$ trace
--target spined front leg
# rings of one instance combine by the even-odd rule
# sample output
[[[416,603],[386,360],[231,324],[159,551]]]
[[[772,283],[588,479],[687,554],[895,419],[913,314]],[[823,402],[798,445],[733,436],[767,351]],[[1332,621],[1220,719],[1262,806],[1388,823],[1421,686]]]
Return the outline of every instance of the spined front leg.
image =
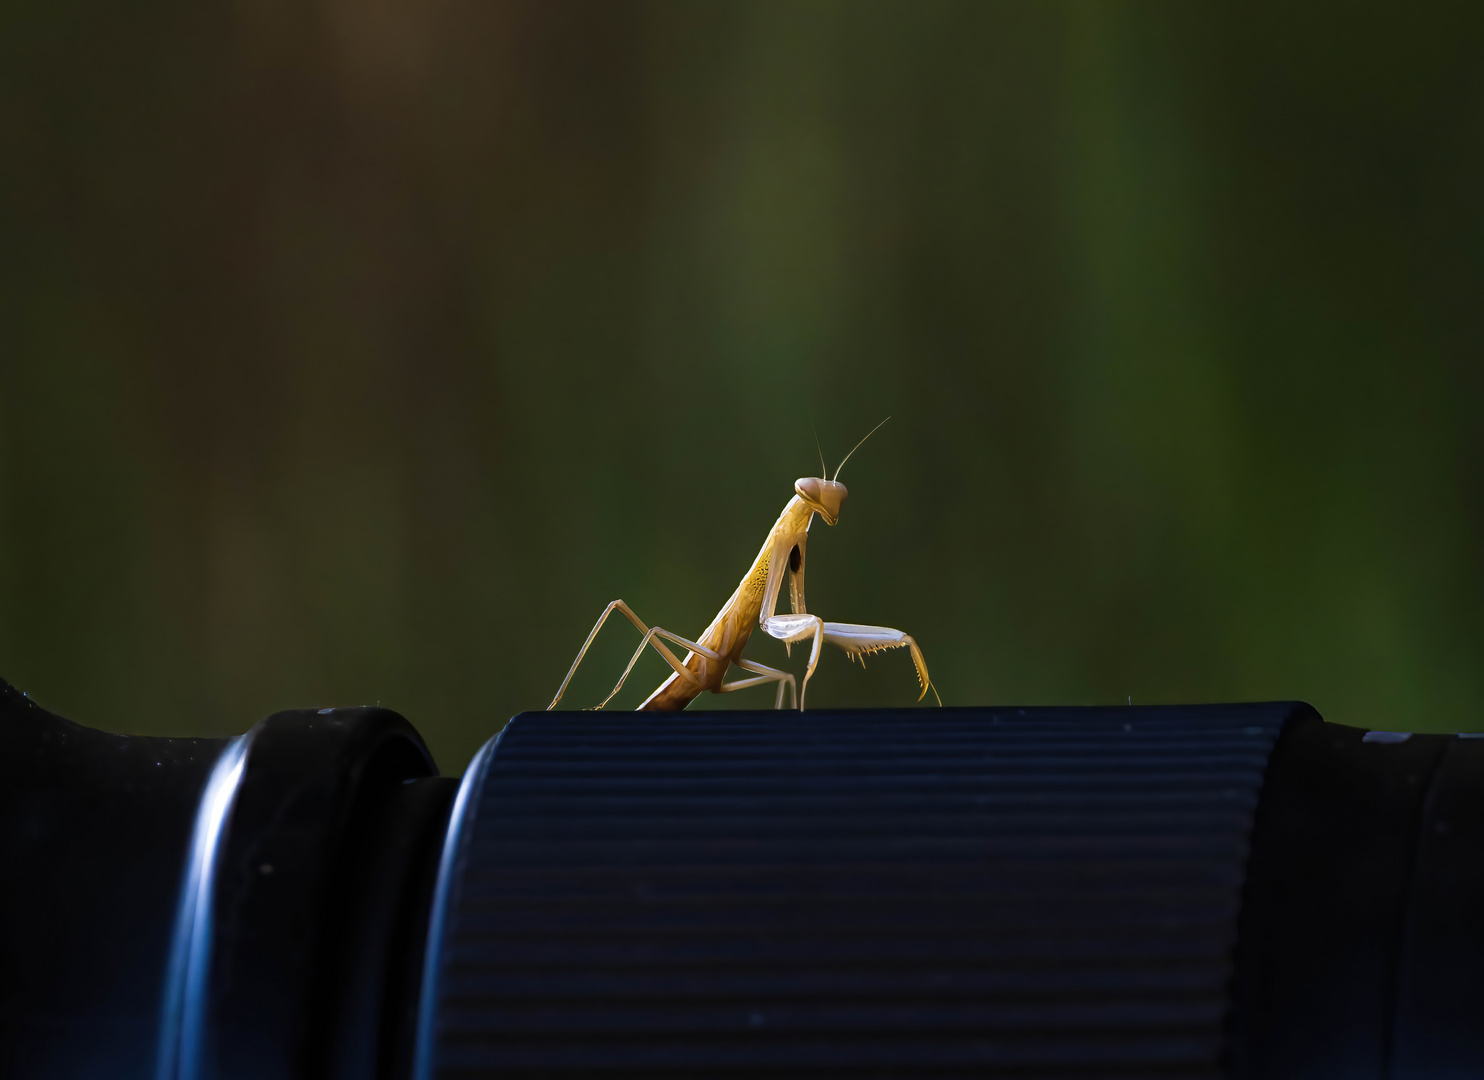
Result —
[[[817,666],[826,625],[818,616],[807,614],[774,615],[761,623],[765,632],[789,646],[793,643],[812,638],[811,653],[806,673],[799,691],[798,706],[802,712],[808,683]]]
[[[930,678],[923,654],[914,639],[902,631],[887,627],[858,624],[827,622],[823,624],[823,636],[826,641],[844,650],[852,659],[882,650],[905,647],[909,650],[921,688],[920,701],[928,690],[932,689],[940,707],[942,702]]]

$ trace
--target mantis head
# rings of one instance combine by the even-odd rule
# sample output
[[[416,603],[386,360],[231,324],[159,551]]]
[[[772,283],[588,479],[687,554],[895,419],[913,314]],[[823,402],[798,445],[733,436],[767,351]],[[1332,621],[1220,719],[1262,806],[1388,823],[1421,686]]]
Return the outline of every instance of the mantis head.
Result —
[[[798,479],[795,484],[796,493],[831,526],[837,523],[841,505],[849,493],[844,485],[838,482],[838,476],[844,465],[858,448],[888,420],[889,416],[874,427],[845,457],[835,471],[833,480],[814,477]],[[821,464],[824,468],[823,454],[821,450]]]
[[[795,492],[808,504],[810,508],[821,516],[828,525],[832,526],[837,523],[841,505],[849,493],[844,485],[836,481],[814,477],[799,478],[795,484]]]

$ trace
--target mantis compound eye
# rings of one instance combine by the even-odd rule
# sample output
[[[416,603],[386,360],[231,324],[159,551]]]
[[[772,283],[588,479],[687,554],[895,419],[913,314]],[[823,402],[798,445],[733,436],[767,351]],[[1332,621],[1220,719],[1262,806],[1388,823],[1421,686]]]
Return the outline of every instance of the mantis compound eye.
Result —
[[[814,508],[824,516],[827,524],[834,525],[838,519],[841,504],[848,493],[844,485],[838,482],[816,478],[801,478],[795,482],[795,492],[811,503]]]

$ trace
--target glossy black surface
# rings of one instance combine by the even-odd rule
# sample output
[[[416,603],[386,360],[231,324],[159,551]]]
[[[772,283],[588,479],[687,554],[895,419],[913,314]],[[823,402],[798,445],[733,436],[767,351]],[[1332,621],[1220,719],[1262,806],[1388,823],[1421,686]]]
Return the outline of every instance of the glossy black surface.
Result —
[[[356,1075],[352,1063],[378,1060],[387,970],[403,943],[386,941],[405,929],[406,890],[422,879],[407,874],[410,857],[428,846],[436,849],[447,782],[432,780],[436,770],[415,730],[397,714],[379,708],[279,712],[258,724],[221,855],[204,1078],[319,1077],[333,1071]]]
[[[1484,739],[1383,735],[1323,723],[1306,705],[1278,704],[1200,707],[637,714],[522,714],[472,770],[456,832],[448,824],[457,781],[438,777],[414,729],[380,708],[279,712],[254,727],[217,856],[198,1080],[264,1076],[368,1080],[437,1077],[761,1076],[1232,1077],[1236,1080],[1459,1080],[1484,1074]],[[0,682],[0,1075],[27,1078],[103,1076],[157,1080],[162,1011],[183,875],[205,785],[226,741],[122,737],[77,726]],[[429,925],[440,929],[424,1062],[413,1056]],[[447,837],[453,845],[436,907],[433,891]]]
[[[45,710],[0,680],[0,1077],[152,1077],[159,1029],[159,1010],[182,872],[200,790],[225,740],[129,737],[83,728]]]
[[[1219,1076],[1232,961],[1251,821],[1271,748],[1283,724],[1308,707],[1277,704],[1208,707],[645,714],[523,714],[511,722],[486,764],[461,839],[439,962],[436,1032],[425,1072],[439,1077],[674,1076]]]
[[[407,1073],[428,899],[454,780],[439,778],[421,740],[403,718],[381,708],[280,712],[256,725],[215,864],[215,898],[199,1070],[180,1058],[172,1077],[396,1077]],[[106,1077],[157,1080],[169,959],[202,788],[226,741],[123,737],[90,730],[49,713],[0,682],[0,998],[0,1074],[8,1078]]]
[[[1257,817],[1242,916],[1232,1023],[1231,1075],[1238,1080],[1445,1080],[1484,1076],[1484,870],[1484,746],[1470,739],[1444,735],[1386,736],[1314,720],[1292,725],[1274,752]]]
[[[1425,802],[1402,941],[1402,955],[1397,973],[1395,1031],[1391,1049],[1393,1080],[1464,1080],[1484,1076],[1484,739],[1448,738]]]

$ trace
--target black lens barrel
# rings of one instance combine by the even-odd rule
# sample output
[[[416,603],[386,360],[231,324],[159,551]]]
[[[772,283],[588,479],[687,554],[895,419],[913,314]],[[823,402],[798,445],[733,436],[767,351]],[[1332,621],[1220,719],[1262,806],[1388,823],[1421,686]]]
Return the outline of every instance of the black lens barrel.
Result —
[[[167,957],[171,951],[185,859],[201,790],[228,740],[130,737],[89,730],[50,714],[0,680],[0,1077],[154,1077]]]
[[[1457,1080],[1484,1075],[1484,742],[1474,737],[1360,731],[1311,719],[1288,727],[1269,766],[1255,824],[1239,931],[1240,952],[1233,997],[1231,1053],[1232,1075],[1243,1078],[1331,1076],[1401,1080]]]
[[[447,921],[431,946],[439,964],[428,1052],[439,1075],[544,1076],[615,1068],[634,1075],[854,1076],[1201,1073],[1219,1061],[1249,833],[1267,759],[1291,706],[1175,710],[962,710],[622,716],[575,714],[517,717],[484,759],[450,862],[458,874],[440,890]]]
[[[233,741],[115,736],[71,724],[0,685],[0,1075],[215,1080],[240,1077],[1017,1077],[1450,1078],[1484,1074],[1484,739],[1371,733],[1325,723],[1305,705],[520,715],[478,754],[461,781],[439,777],[414,729],[380,708],[279,712]]]
[[[95,1077],[182,1080],[382,1076],[408,1072],[431,882],[456,781],[438,776],[421,739],[403,718],[383,709],[300,710],[274,714],[237,739],[199,740],[122,736],[86,729],[47,712],[0,681],[0,932],[0,1075],[7,1077]]]

